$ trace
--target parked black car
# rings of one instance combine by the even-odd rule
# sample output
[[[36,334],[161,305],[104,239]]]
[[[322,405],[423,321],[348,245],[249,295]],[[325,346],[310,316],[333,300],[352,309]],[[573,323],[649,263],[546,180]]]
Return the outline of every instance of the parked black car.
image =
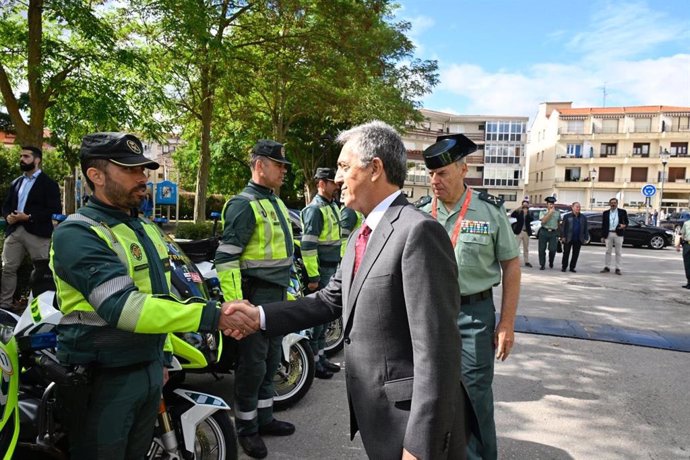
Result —
[[[629,217],[629,224],[625,231],[624,244],[636,247],[647,246],[653,249],[663,249],[664,247],[673,245],[673,231],[660,227],[653,226],[644,224],[644,219],[633,217]],[[583,212],[588,221],[590,237],[590,242],[601,242],[602,213],[590,212]]]

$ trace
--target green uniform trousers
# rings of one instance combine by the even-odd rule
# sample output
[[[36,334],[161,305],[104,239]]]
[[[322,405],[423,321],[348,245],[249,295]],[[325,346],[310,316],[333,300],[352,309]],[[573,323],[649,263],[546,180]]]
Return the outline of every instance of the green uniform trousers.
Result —
[[[494,354],[495,310],[492,297],[470,304],[463,304],[457,322],[461,334],[462,346],[462,377],[477,417],[481,441],[472,435],[468,443],[467,460],[481,459],[486,460],[496,460],[497,454],[496,431],[494,417],[494,408],[492,386],[494,371]]]
[[[281,360],[281,348],[282,336],[270,338],[266,338],[260,333],[255,333],[238,342],[238,361],[235,373],[234,396],[236,424],[238,435],[250,435],[258,432],[258,427],[273,421],[273,402],[274,392],[273,379]],[[249,283],[245,294],[251,303],[258,306],[267,303],[286,300],[286,288],[267,282],[257,280]]]
[[[538,240],[538,248],[539,262],[541,267],[545,267],[546,257],[546,250],[548,244],[549,256],[549,262],[550,266],[553,264],[557,250],[558,236],[558,230],[549,231],[545,228],[541,228],[539,231]]]
[[[682,255],[684,264],[684,268],[687,281],[690,285],[690,243],[684,242],[682,245]]]
[[[311,337],[309,341],[310,346],[314,355],[315,360],[319,360],[319,352],[324,350],[326,345],[326,333],[328,324],[323,324],[312,328],[311,333]],[[336,273],[337,266],[319,266],[319,284],[318,289],[321,289],[327,285],[331,277]]]
[[[61,402],[71,407],[68,423],[71,459],[102,460],[143,459],[150,447],[163,385],[163,366],[159,361],[120,368],[93,368],[90,384],[79,391],[61,393],[60,398],[64,395],[66,400]]]

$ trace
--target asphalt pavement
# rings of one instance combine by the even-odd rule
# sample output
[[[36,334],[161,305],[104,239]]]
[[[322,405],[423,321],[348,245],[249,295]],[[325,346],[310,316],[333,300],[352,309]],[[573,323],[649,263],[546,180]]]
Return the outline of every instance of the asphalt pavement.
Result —
[[[641,459],[662,460],[690,459],[690,354],[686,352],[538,334],[517,333],[515,347],[507,362],[497,363],[494,387],[500,459]],[[685,281],[681,256],[672,247],[657,251],[624,247],[622,276],[598,273],[603,267],[605,249],[601,244],[583,247],[576,273],[560,272],[560,253],[553,269],[538,270],[536,240],[531,240],[530,260],[535,268],[524,268],[519,314],[527,317],[570,321],[591,329],[607,326],[685,336],[690,335],[690,291],[680,287]],[[296,423],[296,434],[283,438],[265,438],[269,451],[269,459],[366,459],[359,435],[351,443],[344,377],[342,371],[331,380],[316,380],[306,397],[292,408],[276,414],[278,418]],[[191,376],[189,382],[231,401],[232,375],[215,382],[212,376]],[[340,353],[332,360],[342,363],[343,357]],[[500,292],[495,292],[496,303],[500,306]]]

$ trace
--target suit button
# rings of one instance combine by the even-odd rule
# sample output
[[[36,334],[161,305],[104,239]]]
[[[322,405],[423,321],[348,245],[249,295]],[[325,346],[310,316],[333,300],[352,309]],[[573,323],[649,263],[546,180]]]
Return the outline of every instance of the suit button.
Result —
[[[344,343],[347,345],[349,345],[351,342],[350,338],[348,337],[344,339]]]

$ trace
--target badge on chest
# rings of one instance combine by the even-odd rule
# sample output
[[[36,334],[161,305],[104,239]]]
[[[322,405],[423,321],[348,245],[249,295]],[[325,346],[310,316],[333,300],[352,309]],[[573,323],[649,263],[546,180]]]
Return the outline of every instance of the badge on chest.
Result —
[[[463,220],[461,227],[461,234],[469,234],[490,235],[490,223],[486,221]]]

